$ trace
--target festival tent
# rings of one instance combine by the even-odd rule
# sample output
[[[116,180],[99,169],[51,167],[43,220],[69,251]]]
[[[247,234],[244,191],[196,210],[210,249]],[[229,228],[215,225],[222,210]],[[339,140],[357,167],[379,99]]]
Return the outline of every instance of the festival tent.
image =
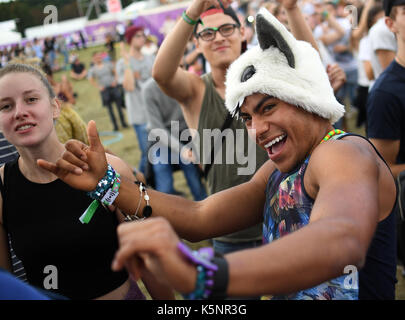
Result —
[[[80,17],[82,18],[77,18],[54,23],[47,24],[29,28],[25,29],[26,38],[30,39],[39,38],[37,39],[44,38],[50,36],[54,36],[61,35],[70,34],[80,30],[83,30],[86,25],[87,21],[87,17]]]
[[[95,45],[103,43],[106,33],[115,33],[117,24],[129,21],[136,25],[143,26],[147,32],[156,36],[160,44],[164,37],[172,28],[176,21],[191,2],[186,1],[157,6],[152,6],[150,0],[144,1],[135,2],[128,6],[118,13],[103,14],[98,19],[89,21],[86,17],[77,18],[33,27],[25,29],[26,39],[21,40],[21,36],[12,38],[11,34],[7,35],[1,36],[1,43],[8,45],[15,44],[19,42],[23,44],[27,41],[35,38],[42,39],[51,36],[56,36],[61,35],[68,37],[81,30],[89,45]]]
[[[0,46],[11,45],[13,45],[19,43],[21,40],[21,34],[17,32],[11,31],[0,30]]]
[[[157,7],[151,8],[147,8],[139,11],[137,17],[132,21],[136,25],[142,26],[158,38],[158,42],[161,43],[168,32],[172,30],[177,20],[177,19],[181,17],[183,11],[191,4],[190,0],[185,2],[180,2],[166,5],[162,5]]]

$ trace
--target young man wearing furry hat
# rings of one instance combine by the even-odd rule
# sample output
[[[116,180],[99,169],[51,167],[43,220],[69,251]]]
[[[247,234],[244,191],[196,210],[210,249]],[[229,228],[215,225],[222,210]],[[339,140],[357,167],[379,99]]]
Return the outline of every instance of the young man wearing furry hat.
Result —
[[[118,227],[120,246],[112,266],[115,271],[125,267],[136,277],[145,272],[151,272],[191,298],[223,298],[227,296],[247,296],[268,295],[280,299],[393,299],[395,291],[395,216],[392,212],[396,201],[396,187],[389,168],[366,139],[334,130],[332,125],[343,115],[344,109],[336,100],[318,54],[308,43],[296,40],[268,11],[262,9],[255,18],[260,46],[245,53],[232,64],[227,75],[226,105],[230,112],[240,115],[258,145],[267,151],[270,158],[248,182],[213,195],[202,201],[196,202],[148,190],[148,203],[153,209],[152,218],[139,222],[124,224]],[[90,122],[88,128],[90,148],[77,141],[66,144],[67,151],[57,165],[40,160],[40,166],[51,171],[73,187],[88,191],[93,190],[106,172],[107,164],[94,122]],[[263,246],[216,257],[208,247],[191,254],[172,229],[176,230],[181,238],[196,241],[235,231],[258,223],[263,222]],[[146,201],[140,201],[141,193],[137,185],[123,179],[115,204],[125,212],[142,212]],[[84,170],[79,169],[86,164],[90,167]]]
[[[223,157],[221,164],[215,156],[215,163],[211,166],[206,163],[212,162],[213,156],[209,157],[204,156],[206,141],[203,131],[209,129],[213,130],[223,128],[229,116],[224,104],[225,92],[225,76],[230,64],[238,58],[241,53],[245,30],[236,15],[230,7],[225,8],[231,1],[226,0],[221,7],[219,2],[211,0],[194,0],[187,9],[172,31],[165,39],[158,53],[153,70],[153,76],[164,92],[179,102],[182,108],[188,127],[198,131],[200,139],[199,157],[207,180],[209,194],[213,194],[248,181],[257,169],[267,160],[267,155],[257,146],[255,160],[255,169],[251,171],[252,175],[239,175],[238,170],[246,164],[240,164],[236,159],[232,164],[226,163]],[[213,239],[213,244],[215,249],[224,253],[246,248],[258,246],[261,242],[261,226],[257,225],[248,229]],[[182,69],[179,65],[184,53],[188,40],[194,31],[195,44],[210,64],[211,72],[200,77]],[[296,0],[282,0],[282,4],[286,9],[290,27],[297,38],[311,42],[316,46],[310,30],[296,5]],[[235,134],[239,130],[244,131],[245,147],[238,149],[248,150],[248,135],[242,123],[235,119],[230,121],[228,128]],[[231,157],[238,159],[239,155],[237,150]],[[335,73],[339,84],[339,69]]]

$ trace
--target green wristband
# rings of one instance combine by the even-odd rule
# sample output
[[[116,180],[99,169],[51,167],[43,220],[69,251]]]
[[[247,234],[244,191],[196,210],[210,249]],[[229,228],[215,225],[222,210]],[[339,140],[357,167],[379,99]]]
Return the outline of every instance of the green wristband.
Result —
[[[187,23],[191,25],[193,25],[197,24],[198,21],[196,21],[192,19],[189,17],[188,16],[186,13],[186,11],[183,11],[182,16],[183,20]]]

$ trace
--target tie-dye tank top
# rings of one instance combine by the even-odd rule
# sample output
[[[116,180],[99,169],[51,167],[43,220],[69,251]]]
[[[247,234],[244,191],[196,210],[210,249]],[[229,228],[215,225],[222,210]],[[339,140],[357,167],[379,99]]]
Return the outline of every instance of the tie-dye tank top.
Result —
[[[263,243],[266,244],[297,230],[307,225],[309,222],[314,201],[305,191],[303,179],[309,161],[309,157],[295,170],[288,173],[282,173],[277,170],[270,176],[266,190],[266,201],[264,209],[263,236]],[[348,282],[347,274],[323,283],[318,286],[287,295],[275,296],[266,296],[261,299],[273,299],[278,300],[283,299],[300,300],[329,299],[350,300],[358,298],[358,283]],[[338,138],[343,135],[336,135],[331,138]],[[351,280],[359,278],[352,275]]]

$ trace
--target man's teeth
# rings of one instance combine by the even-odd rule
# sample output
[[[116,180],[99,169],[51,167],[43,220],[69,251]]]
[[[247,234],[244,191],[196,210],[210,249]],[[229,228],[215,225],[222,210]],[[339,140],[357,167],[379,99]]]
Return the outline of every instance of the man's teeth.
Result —
[[[25,130],[33,126],[34,125],[25,125],[23,126],[18,128],[18,130]]]
[[[284,135],[283,133],[282,135],[274,139],[267,144],[266,143],[265,148],[269,148],[270,147],[276,143],[277,143],[286,137],[285,133]]]

